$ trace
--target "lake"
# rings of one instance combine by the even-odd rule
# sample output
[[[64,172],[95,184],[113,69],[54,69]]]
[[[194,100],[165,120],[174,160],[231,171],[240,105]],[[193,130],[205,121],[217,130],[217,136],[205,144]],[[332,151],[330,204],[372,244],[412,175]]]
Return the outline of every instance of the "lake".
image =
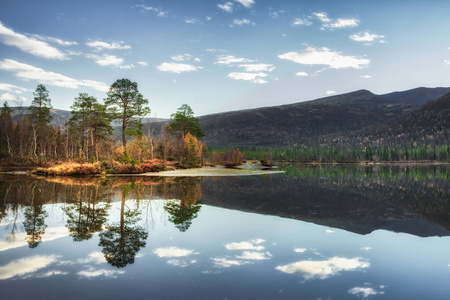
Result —
[[[446,166],[317,166],[283,165],[284,174],[232,177],[164,178],[118,177],[92,178],[0,176],[0,299],[449,299],[450,290],[450,168]]]

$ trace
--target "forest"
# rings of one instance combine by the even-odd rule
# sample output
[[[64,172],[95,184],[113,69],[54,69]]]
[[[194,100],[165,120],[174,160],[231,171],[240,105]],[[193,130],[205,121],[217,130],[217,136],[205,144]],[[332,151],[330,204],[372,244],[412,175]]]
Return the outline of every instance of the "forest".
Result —
[[[71,106],[71,118],[62,126],[52,126],[50,112],[52,108],[50,94],[45,86],[39,84],[34,92],[34,98],[30,107],[16,110],[13,122],[13,111],[5,101],[0,116],[0,159],[4,165],[13,164],[52,167],[49,172],[56,175],[60,173],[93,174],[104,172],[111,173],[138,173],[161,170],[171,166],[176,166],[186,168],[202,166],[206,148],[198,139],[204,134],[191,108],[186,104],[181,106],[172,116],[172,122],[165,125],[158,135],[154,134],[151,126],[147,126],[148,130],[143,130],[144,125],[141,120],[150,113],[148,102],[139,91],[137,83],[126,79],[118,79],[111,86],[103,105],[94,97],[86,93],[80,93]],[[120,127],[120,141],[114,137],[114,126]]]

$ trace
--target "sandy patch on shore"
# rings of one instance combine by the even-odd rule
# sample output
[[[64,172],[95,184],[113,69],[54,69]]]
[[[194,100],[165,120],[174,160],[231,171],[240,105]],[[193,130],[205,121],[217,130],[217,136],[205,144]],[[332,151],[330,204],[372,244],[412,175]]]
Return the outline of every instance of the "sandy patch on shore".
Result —
[[[141,176],[164,177],[211,177],[234,176],[246,176],[257,175],[276,174],[283,173],[286,171],[281,171],[276,168],[272,169],[268,169],[260,164],[247,163],[235,168],[226,168],[223,166],[210,167],[206,167],[190,169],[180,169],[168,171],[155,172],[139,174],[123,174],[123,176]],[[122,176],[118,174],[108,175],[106,176]]]

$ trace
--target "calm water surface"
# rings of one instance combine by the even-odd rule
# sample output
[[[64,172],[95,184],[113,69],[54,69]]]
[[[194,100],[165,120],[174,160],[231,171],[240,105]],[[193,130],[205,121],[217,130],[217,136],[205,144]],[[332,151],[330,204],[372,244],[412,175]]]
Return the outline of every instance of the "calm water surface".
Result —
[[[286,173],[261,176],[213,178],[95,178],[30,178],[6,176],[0,178],[0,299],[407,299],[450,299],[450,173],[448,167],[308,167],[285,165]]]

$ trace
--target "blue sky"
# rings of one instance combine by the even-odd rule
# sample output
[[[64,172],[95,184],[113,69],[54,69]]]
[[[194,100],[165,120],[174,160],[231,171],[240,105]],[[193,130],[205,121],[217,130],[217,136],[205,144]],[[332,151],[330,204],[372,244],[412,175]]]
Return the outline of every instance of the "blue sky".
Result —
[[[133,1],[103,0],[91,1],[1,0],[0,5],[0,102],[8,101],[11,107],[20,99],[24,105],[30,105],[36,85],[44,84],[50,92],[53,108],[69,109],[78,93],[85,92],[103,102],[108,88],[116,79],[127,78],[138,83],[140,91],[149,102],[153,117],[167,117],[184,103],[189,104],[197,115],[298,102],[363,89],[379,94],[419,87],[449,86],[450,60],[450,1],[378,0],[321,1],[255,0],[197,0]]]

